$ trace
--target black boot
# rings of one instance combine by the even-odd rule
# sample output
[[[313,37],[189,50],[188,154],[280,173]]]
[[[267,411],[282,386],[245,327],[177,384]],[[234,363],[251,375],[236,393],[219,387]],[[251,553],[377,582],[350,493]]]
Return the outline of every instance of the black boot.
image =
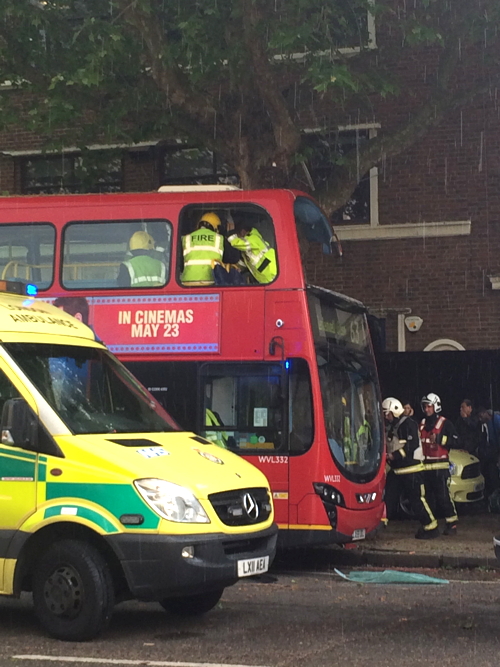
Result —
[[[438,528],[430,529],[432,530],[427,530],[422,526],[420,526],[415,535],[415,538],[425,540],[433,539],[439,537],[440,534]]]
[[[443,535],[452,536],[456,536],[457,534],[457,524],[455,523],[447,523],[445,528],[443,531]]]

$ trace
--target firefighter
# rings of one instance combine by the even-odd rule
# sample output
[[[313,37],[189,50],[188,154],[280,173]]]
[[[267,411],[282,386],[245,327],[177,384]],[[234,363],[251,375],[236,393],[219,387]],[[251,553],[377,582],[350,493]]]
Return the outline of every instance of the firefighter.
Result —
[[[123,262],[120,266],[117,282],[119,287],[142,287],[161,286],[165,284],[166,280],[166,267],[164,262],[158,257],[159,253],[155,251],[155,242],[152,236],[145,231],[141,231],[134,232],[129,241],[129,258]]]
[[[388,451],[387,460],[392,470],[400,481],[403,492],[410,502],[411,508],[421,525],[415,535],[416,539],[431,539],[439,537],[438,523],[434,516],[427,500],[424,479],[424,467],[421,460],[421,450],[417,423],[404,414],[403,404],[397,399],[390,397],[384,400],[382,404],[385,420]]]
[[[224,238],[220,232],[221,220],[218,215],[212,212],[208,212],[203,214],[199,221],[197,229],[191,233],[182,237],[182,243],[184,266],[181,276],[182,285],[209,285],[214,285],[215,281],[213,267],[215,262],[222,263],[224,251]]]
[[[249,223],[244,221],[235,223],[235,233],[228,236],[228,241],[233,247],[241,252],[244,264],[250,273],[257,282],[263,284],[269,283],[273,281],[277,274],[277,268],[275,251],[263,238],[259,231]]]
[[[434,514],[444,515],[446,523],[443,535],[456,535],[458,518],[455,506],[451,497],[449,488],[450,474],[449,449],[458,447],[458,436],[451,421],[440,415],[441,409],[441,399],[434,393],[429,393],[421,399],[421,406],[425,415],[420,424],[419,429],[424,458],[424,476],[425,484],[428,494],[433,496],[434,502]]]

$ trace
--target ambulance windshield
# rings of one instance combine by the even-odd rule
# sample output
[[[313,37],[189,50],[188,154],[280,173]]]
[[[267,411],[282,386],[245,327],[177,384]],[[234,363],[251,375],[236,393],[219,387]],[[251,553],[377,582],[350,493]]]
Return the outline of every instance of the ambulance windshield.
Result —
[[[103,349],[67,345],[12,343],[5,343],[4,347],[74,434],[160,432],[180,430],[174,421],[135,378],[112,356]]]

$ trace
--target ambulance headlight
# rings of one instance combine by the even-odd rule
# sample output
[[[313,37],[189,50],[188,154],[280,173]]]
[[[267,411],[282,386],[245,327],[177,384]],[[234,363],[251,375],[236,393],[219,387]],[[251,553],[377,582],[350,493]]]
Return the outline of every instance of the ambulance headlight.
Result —
[[[200,503],[189,489],[160,479],[149,478],[134,481],[135,486],[143,498],[151,508],[161,516],[166,519],[173,522],[188,523],[211,523]]]

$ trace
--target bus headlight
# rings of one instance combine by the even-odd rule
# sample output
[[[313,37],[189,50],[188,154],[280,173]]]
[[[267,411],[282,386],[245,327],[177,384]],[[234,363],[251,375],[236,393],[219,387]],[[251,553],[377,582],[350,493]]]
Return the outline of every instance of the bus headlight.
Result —
[[[173,522],[190,523],[211,523],[202,506],[189,489],[161,479],[148,478],[134,481],[135,486],[143,498],[151,508],[161,516],[166,519]]]
[[[345,506],[344,498],[340,492],[334,487],[329,484],[315,482],[313,485],[315,492],[320,496],[324,503],[327,503],[339,506]]]

